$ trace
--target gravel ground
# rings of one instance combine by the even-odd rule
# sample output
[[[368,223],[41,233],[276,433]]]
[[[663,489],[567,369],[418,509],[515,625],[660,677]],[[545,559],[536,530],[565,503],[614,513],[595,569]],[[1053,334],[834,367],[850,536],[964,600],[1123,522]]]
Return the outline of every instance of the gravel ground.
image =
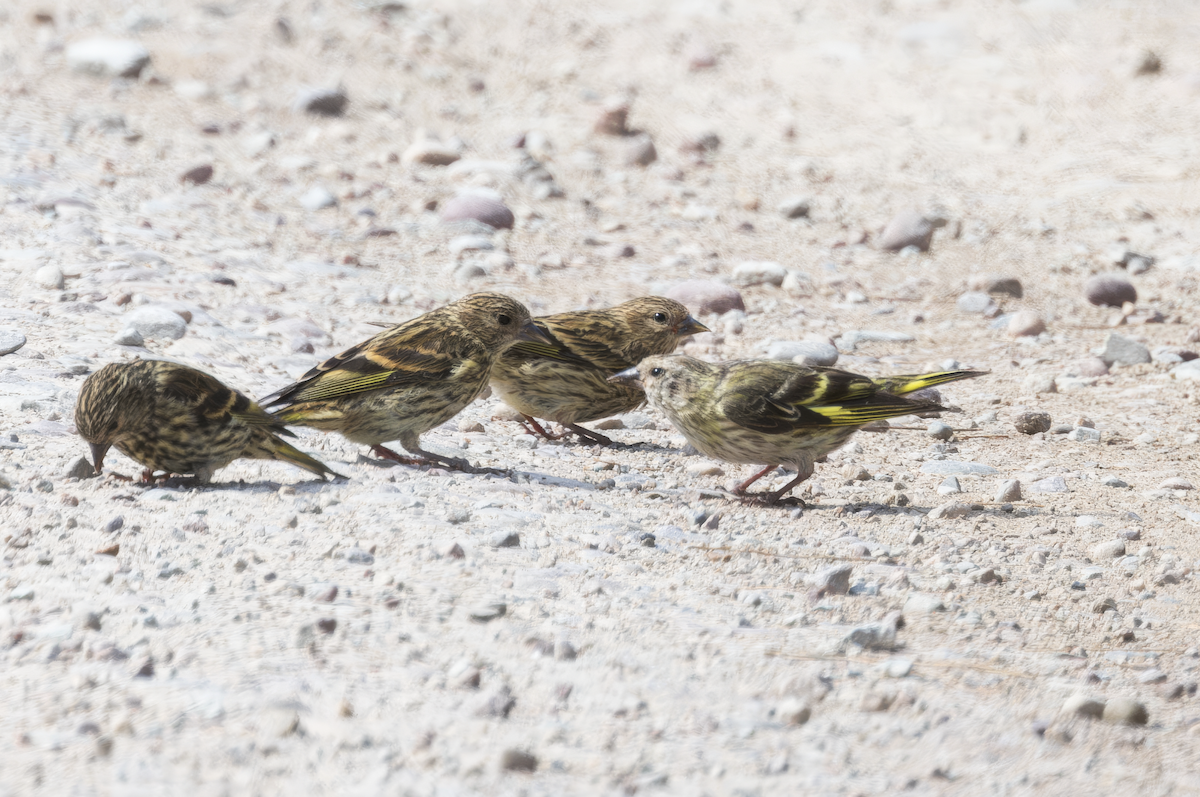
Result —
[[[547,4],[513,2],[198,4],[11,0],[0,12],[0,696],[0,794],[490,794],[1176,794],[1200,792],[1197,451],[1200,63],[1200,6],[1184,3],[991,2]],[[80,381],[105,362],[143,355],[186,361],[257,397],[390,324],[476,290],[508,291],[538,313],[609,305],[651,292],[681,296],[712,330],[683,347],[701,358],[817,356],[870,375],[969,366],[992,374],[940,390],[957,412],[855,437],[800,490],[807,508],[741,506],[721,492],[752,469],[694,457],[662,417],[646,409],[600,425],[627,446],[611,450],[529,437],[493,397],[423,438],[428,447],[512,472],[509,478],[382,465],[339,437],[299,429],[300,445],[351,478],[325,484],[281,463],[237,462],[204,491],[176,482],[148,489],[88,475],[71,419]],[[113,451],[107,464],[129,475],[138,467]]]

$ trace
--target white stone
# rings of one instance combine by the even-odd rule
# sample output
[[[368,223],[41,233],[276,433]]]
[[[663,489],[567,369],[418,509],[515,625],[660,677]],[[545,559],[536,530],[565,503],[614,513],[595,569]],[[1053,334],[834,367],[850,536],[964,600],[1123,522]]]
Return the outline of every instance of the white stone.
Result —
[[[136,78],[150,62],[150,53],[142,44],[132,40],[114,39],[103,37],[95,37],[71,44],[66,49],[66,58],[69,65],[75,70],[102,76]]]

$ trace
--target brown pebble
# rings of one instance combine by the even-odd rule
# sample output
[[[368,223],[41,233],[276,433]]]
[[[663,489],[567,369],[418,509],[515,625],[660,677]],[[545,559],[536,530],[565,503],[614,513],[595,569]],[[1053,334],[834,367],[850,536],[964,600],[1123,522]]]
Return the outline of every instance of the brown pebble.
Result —
[[[595,132],[608,135],[628,135],[627,121],[630,108],[626,101],[614,99],[605,104],[593,125]]]
[[[657,160],[657,150],[649,135],[639,135],[629,144],[624,154],[624,161],[627,166],[647,166]]]
[[[1090,303],[1097,306],[1114,307],[1121,308],[1126,302],[1137,303],[1137,292],[1134,286],[1125,278],[1114,275],[1097,275],[1088,280],[1085,286],[1085,296]]]
[[[1051,427],[1052,421],[1050,414],[1042,411],[1027,411],[1021,413],[1014,418],[1014,426],[1016,430],[1024,434],[1031,435],[1048,431]]]
[[[188,170],[181,175],[180,181],[186,183],[190,183],[194,185],[201,185],[208,182],[213,177],[214,171],[214,167],[210,164],[203,164]]]

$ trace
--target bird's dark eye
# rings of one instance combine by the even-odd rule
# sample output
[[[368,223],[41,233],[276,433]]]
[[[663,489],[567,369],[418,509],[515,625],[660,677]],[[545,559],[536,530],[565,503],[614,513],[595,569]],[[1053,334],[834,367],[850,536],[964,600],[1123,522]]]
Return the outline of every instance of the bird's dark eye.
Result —
[[[666,323],[668,319],[666,314],[662,312],[657,312],[653,314],[653,320],[659,323]]]
[[[498,317],[498,321],[501,326],[507,326],[512,323],[511,317],[505,314],[500,314]]]
[[[655,367],[650,370],[650,375],[654,377],[658,377],[664,375],[664,369],[660,367]]]

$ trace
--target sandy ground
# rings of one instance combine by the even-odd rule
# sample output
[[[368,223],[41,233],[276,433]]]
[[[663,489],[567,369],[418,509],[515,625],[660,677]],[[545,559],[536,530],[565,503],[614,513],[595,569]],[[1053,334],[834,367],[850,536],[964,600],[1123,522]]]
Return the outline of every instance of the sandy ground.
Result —
[[[1179,366],[1195,343],[1200,148],[1200,6],[1184,2],[560,3],[218,3],[14,0],[0,10],[0,341],[28,341],[0,362],[0,794],[337,794],[1180,794],[1200,792],[1197,455],[1196,371]],[[381,466],[341,438],[300,430],[302,445],[351,478],[322,484],[283,464],[236,462],[207,490],[73,477],[85,449],[70,421],[83,377],[111,359],[164,355],[202,368],[259,397],[376,330],[474,290],[505,290],[539,313],[607,305],[693,279],[737,282],[747,310],[702,318],[713,330],[685,348],[707,359],[762,356],[778,341],[837,341],[841,367],[877,375],[959,364],[993,373],[944,388],[955,439],[931,439],[921,418],[887,434],[861,433],[802,490],[808,509],[744,507],[719,491],[751,470],[686,455],[683,440],[651,409],[629,415],[610,434],[633,447],[614,450],[532,439],[489,397],[423,439],[429,446],[514,472],[510,479]],[[153,59],[136,80],[80,73],[70,47],[98,35],[141,42]],[[441,219],[450,198],[479,188],[494,191],[516,215],[512,231]],[[881,227],[910,207],[939,223],[929,251],[883,252]],[[135,316],[165,309],[188,319],[184,335],[119,346]],[[1122,311],[1088,304],[1085,281],[1114,271],[1137,286],[1138,302]],[[597,133],[594,121],[615,101],[629,104],[628,128],[654,141],[656,162],[630,162],[643,137]],[[340,118],[314,117],[293,106],[301,90],[341,86],[349,102]],[[1024,295],[960,296],[990,274],[1019,278]],[[452,165],[414,163],[409,146],[433,136]],[[1046,411],[1059,428],[1030,436],[1013,425],[1025,411]],[[1006,315],[1020,311],[1045,333],[1013,338]],[[803,199],[808,217],[786,219],[779,204]],[[214,172],[201,186],[179,179],[203,164]],[[137,466],[113,453],[110,467],[132,475]],[[1018,479],[1022,498],[997,492]]]

